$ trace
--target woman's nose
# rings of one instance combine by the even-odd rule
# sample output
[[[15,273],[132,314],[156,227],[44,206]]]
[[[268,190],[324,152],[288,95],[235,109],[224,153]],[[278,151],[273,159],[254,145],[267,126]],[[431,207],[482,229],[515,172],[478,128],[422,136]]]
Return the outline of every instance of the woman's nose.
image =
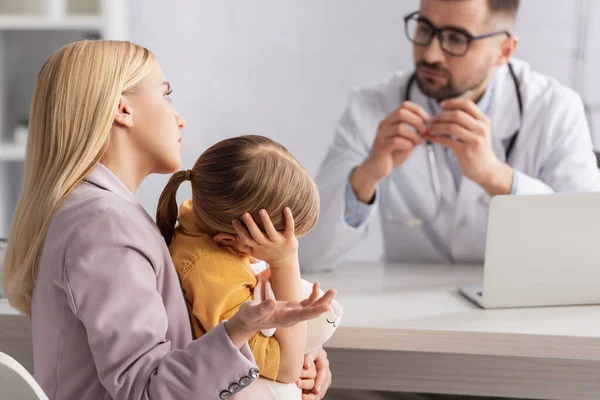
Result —
[[[186,124],[187,124],[185,120],[178,114],[177,113],[176,119],[178,128],[181,130],[181,129],[185,128]]]

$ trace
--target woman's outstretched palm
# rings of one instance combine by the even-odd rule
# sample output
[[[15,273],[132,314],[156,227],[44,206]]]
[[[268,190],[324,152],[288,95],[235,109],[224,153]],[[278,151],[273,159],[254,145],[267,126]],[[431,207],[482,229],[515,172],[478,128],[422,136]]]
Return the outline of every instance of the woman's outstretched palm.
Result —
[[[277,301],[273,300],[255,301],[250,301],[242,304],[238,312],[238,315],[244,328],[250,331],[257,331],[274,328],[287,327],[294,325],[300,322],[315,318],[329,310],[329,306],[334,298],[336,294],[335,290],[330,290],[319,299],[319,284],[315,283],[310,297],[301,302],[291,301]]]

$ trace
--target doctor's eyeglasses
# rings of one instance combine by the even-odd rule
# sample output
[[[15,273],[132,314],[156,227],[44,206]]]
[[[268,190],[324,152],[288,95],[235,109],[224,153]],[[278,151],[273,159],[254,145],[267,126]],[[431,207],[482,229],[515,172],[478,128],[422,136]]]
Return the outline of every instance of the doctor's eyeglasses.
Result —
[[[418,46],[427,47],[431,44],[434,37],[438,38],[442,50],[453,56],[460,57],[466,54],[472,42],[478,40],[501,35],[512,36],[507,30],[499,31],[476,36],[472,35],[463,29],[455,27],[437,28],[428,20],[420,16],[418,12],[414,12],[404,17],[406,35],[411,42]]]

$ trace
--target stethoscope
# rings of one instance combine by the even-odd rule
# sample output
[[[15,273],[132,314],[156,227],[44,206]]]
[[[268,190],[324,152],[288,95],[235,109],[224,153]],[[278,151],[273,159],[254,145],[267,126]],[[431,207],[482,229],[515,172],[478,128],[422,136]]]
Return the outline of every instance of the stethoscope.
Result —
[[[436,219],[440,213],[442,200],[442,194],[440,180],[433,143],[427,140],[425,143],[428,164],[433,190],[435,197],[436,207],[435,211],[431,217],[426,219],[422,218],[414,218],[404,221],[400,221],[391,215],[388,208],[385,213],[387,219],[400,224],[411,226],[421,226]],[[522,121],[523,115],[523,108],[521,92],[520,92],[518,79],[511,64],[508,62],[508,68],[515,87],[518,103],[520,120]],[[508,162],[510,155],[511,155],[519,133],[520,126],[508,140],[505,151],[506,161]],[[410,91],[416,79],[416,73],[413,72],[409,79],[404,95],[404,101],[410,101]]]

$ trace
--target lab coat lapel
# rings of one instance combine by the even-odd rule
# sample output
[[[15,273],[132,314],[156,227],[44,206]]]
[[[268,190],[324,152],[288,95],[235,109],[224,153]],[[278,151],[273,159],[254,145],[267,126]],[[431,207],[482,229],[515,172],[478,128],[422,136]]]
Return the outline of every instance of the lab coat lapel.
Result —
[[[518,98],[514,82],[507,66],[501,66],[497,72],[497,82],[494,91],[490,117],[491,121],[492,146],[495,153],[502,161],[506,161],[504,143],[516,133],[521,123],[520,119]],[[514,68],[518,78],[518,70]]]

